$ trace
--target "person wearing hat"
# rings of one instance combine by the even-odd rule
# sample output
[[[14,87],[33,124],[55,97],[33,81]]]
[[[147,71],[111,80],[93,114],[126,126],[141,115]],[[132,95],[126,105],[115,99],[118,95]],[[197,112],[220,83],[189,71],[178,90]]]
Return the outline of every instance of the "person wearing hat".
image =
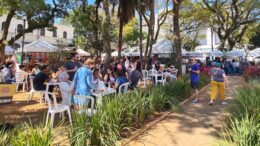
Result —
[[[89,96],[91,95],[90,90],[96,90],[98,85],[98,81],[97,83],[94,83],[93,76],[93,74],[91,70],[94,66],[94,60],[92,59],[88,59],[85,61],[85,65],[84,65],[77,70],[74,77],[73,82],[75,93],[75,95],[80,95]],[[79,104],[88,104],[88,100],[86,98],[83,102],[81,99],[75,99],[74,97],[74,101],[76,105]]]
[[[222,69],[221,68],[221,63],[217,62],[216,62],[214,67],[210,70],[211,80],[211,94],[210,99],[211,97],[209,104],[211,107],[213,104],[213,103],[219,93],[222,102],[220,103],[223,105],[228,104],[224,101],[225,99],[225,82],[227,85],[227,78],[224,70]]]

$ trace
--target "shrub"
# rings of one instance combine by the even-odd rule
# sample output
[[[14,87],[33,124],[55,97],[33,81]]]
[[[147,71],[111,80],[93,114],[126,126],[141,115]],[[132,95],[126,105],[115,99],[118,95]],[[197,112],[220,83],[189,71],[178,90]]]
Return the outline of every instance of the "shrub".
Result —
[[[260,66],[250,66],[252,67],[247,67],[244,71],[243,75],[246,81],[248,81],[254,79],[259,79],[260,77]]]
[[[117,94],[116,96],[112,97],[103,98],[102,105],[97,107],[97,111],[92,117],[88,117],[87,114],[79,114],[75,112],[73,114],[73,118],[74,120],[72,128],[70,131],[69,136],[71,144],[76,146],[95,145],[101,146],[104,145],[116,145],[116,142],[121,138],[126,136],[138,127],[143,126],[146,120],[149,119],[149,116],[156,111],[162,111],[175,109],[176,110],[178,106],[178,103],[188,96],[191,95],[192,91],[190,85],[188,81],[188,77],[184,77],[174,82],[169,83],[164,86],[158,85],[160,86],[152,87],[148,88],[147,91],[140,90],[136,90],[132,92],[125,94]],[[201,79],[201,84],[204,85],[208,83],[208,80],[202,76]]]
[[[19,127],[16,127],[16,129],[14,129],[12,134],[11,135],[10,145],[13,146],[51,146],[52,143],[54,139],[54,137],[53,135],[50,127],[46,128],[45,129],[43,125],[34,127],[30,124],[25,123]]]
[[[224,128],[223,138],[227,141],[236,145],[241,146],[256,146],[260,145],[260,97],[260,85],[258,81],[251,81],[247,86],[240,88],[237,92],[236,98],[234,103],[235,104],[229,107],[228,110],[231,114],[230,118],[227,120],[226,125]]]

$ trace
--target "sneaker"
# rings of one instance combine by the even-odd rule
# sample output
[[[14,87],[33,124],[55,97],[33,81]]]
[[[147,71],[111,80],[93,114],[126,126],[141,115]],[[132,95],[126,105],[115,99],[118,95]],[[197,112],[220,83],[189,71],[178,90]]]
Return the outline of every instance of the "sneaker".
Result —
[[[192,102],[192,104],[195,104],[199,102],[199,100],[197,99],[193,99]]]
[[[212,106],[213,106],[213,102],[210,102],[209,105]]]
[[[220,103],[223,105],[227,105],[227,103],[223,101]]]

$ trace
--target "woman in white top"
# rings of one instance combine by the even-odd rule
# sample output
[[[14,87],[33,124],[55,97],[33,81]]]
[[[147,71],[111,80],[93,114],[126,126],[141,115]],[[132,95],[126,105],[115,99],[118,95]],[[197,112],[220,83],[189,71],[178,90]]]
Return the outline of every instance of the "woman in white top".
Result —
[[[62,78],[62,82],[60,79],[60,83],[59,86],[61,91],[62,97],[62,105],[66,105],[70,107],[72,103],[71,102],[72,98],[73,86],[69,81],[69,75],[65,76]]]

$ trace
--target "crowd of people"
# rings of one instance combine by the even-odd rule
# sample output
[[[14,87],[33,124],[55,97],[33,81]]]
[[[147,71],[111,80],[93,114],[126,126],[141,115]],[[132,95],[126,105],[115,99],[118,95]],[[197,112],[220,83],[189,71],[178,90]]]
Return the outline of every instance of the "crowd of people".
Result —
[[[10,56],[6,61],[1,71],[4,77],[6,83],[14,83],[17,79],[16,75],[19,73],[24,77],[20,77],[29,84],[28,77],[30,76],[34,76],[33,83],[33,88],[38,91],[46,91],[46,83],[51,82],[59,82],[62,93],[62,96],[68,98],[61,102],[67,105],[71,106],[71,101],[76,103],[79,102],[84,102],[82,101],[77,101],[77,99],[73,99],[73,94],[78,95],[84,95],[88,96],[97,91],[103,91],[107,88],[112,88],[119,92],[119,88],[122,84],[129,83],[131,89],[137,88],[143,76],[141,62],[138,57],[131,57],[126,56],[119,59],[113,58],[109,66],[105,68],[104,62],[97,63],[91,58],[84,60],[81,59],[81,56],[75,53],[72,53],[70,59],[58,68],[52,67],[52,64],[46,65],[42,63],[37,63],[33,65],[18,65],[15,59]],[[158,61],[151,59],[147,70],[152,69],[156,70],[160,73],[167,72],[167,76],[171,79],[177,79],[177,69],[171,64],[168,69],[160,65]],[[50,85],[47,92],[53,92],[54,86]]]
[[[72,102],[88,102],[86,101],[77,101],[77,99],[73,99],[73,94],[78,95],[85,95],[89,96],[96,91],[103,91],[107,88],[112,88],[119,92],[119,87],[126,83],[130,83],[130,89],[136,88],[139,84],[143,77],[143,72],[141,62],[138,57],[133,57],[131,58],[126,56],[119,59],[113,58],[109,66],[105,68],[104,62],[97,63],[91,58],[82,61],[81,57],[76,53],[72,53],[69,60],[58,68],[38,63],[31,66],[18,65],[13,57],[10,56],[6,61],[4,65],[0,70],[3,75],[6,83],[11,83],[15,82],[17,72],[25,79],[28,76],[34,76],[33,83],[34,89],[39,91],[46,90],[46,82],[59,82],[64,97],[67,97],[62,102],[67,105],[71,106]],[[218,57],[211,61],[209,57],[206,60],[206,64],[204,64],[194,58],[190,58],[190,65],[189,69],[191,86],[195,92],[195,97],[192,102],[193,104],[199,103],[199,75],[201,72],[205,72],[211,76],[211,99],[209,105],[213,105],[214,101],[219,93],[223,104],[225,104],[225,85],[227,85],[227,79],[226,74],[240,73],[241,69],[240,68],[241,66],[239,62],[234,60],[231,62]],[[147,71],[152,70],[156,70],[158,74],[163,74],[170,80],[176,80],[178,70],[171,64],[166,67],[160,64],[155,58],[150,59],[146,69]],[[49,92],[53,92],[53,85],[48,88]],[[155,77],[152,78],[153,82],[155,82]],[[162,78],[160,75],[158,79]]]

